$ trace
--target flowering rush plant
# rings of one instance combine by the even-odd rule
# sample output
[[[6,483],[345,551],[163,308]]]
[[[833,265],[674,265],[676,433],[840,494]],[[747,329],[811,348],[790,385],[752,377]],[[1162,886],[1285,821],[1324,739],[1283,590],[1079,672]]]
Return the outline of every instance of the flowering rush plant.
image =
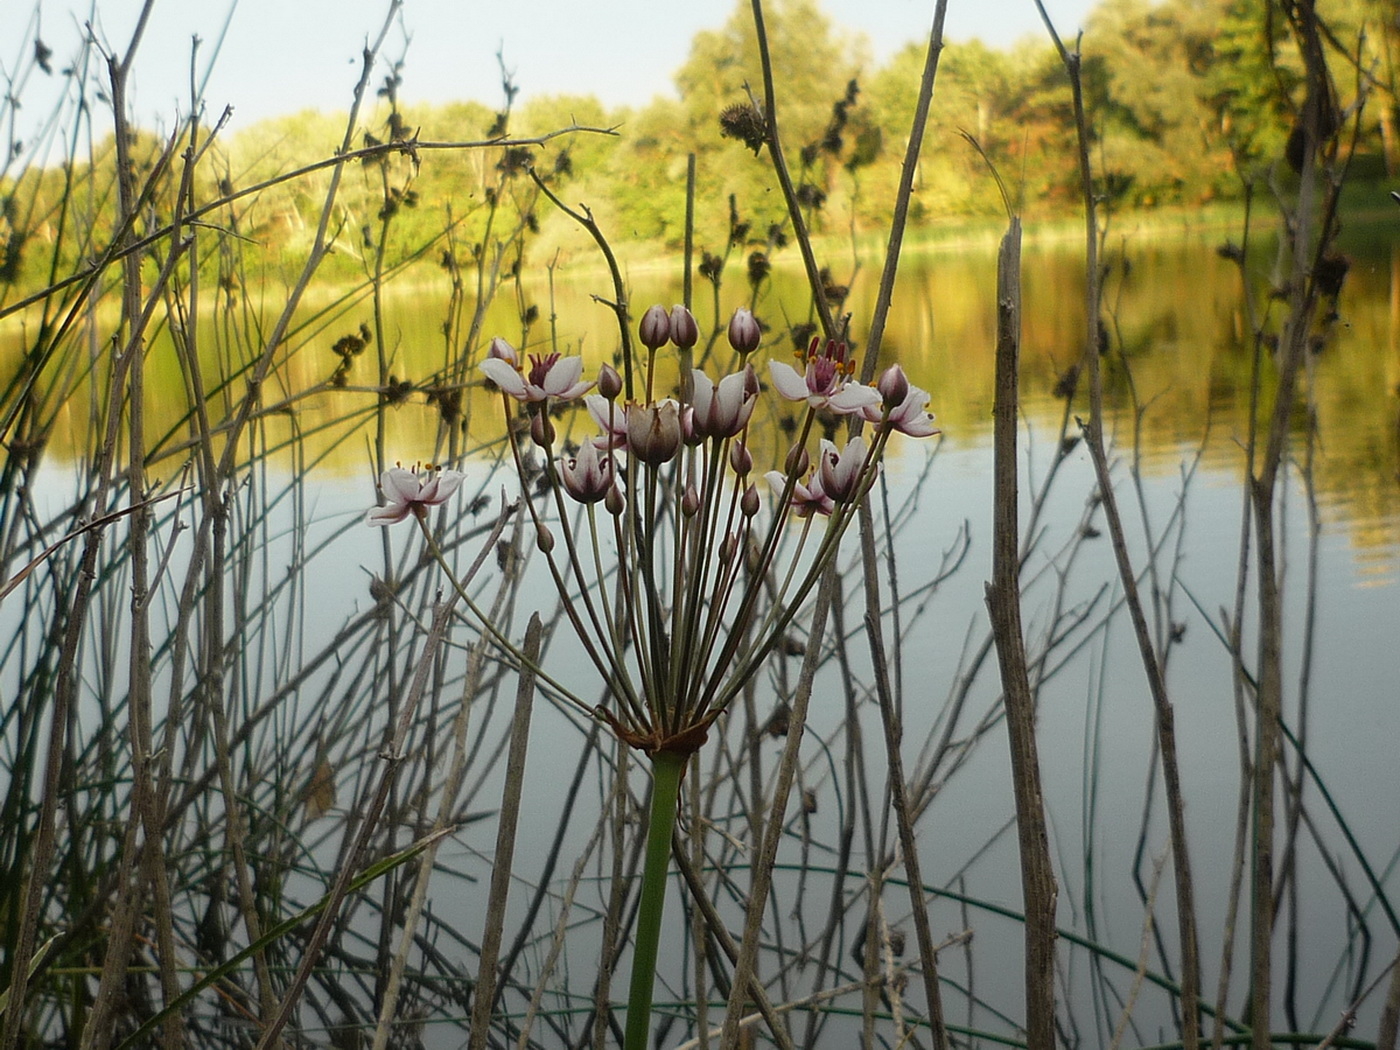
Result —
[[[844,342],[814,338],[795,366],[777,360],[768,365],[771,387],[781,397],[806,408],[781,468],[757,472],[746,437],[762,388],[750,357],[760,344],[760,326],[749,310],[737,309],[727,329],[732,371],[717,380],[698,368],[688,371],[680,398],[656,396],[657,353],[671,343],[687,357],[699,330],[687,308],[647,309],[637,333],[647,353],[639,378],[604,365],[594,381],[583,381],[583,360],[554,353],[522,357],[501,338],[494,339],[480,369],[501,393],[508,423],[523,409],[529,425],[505,427],[522,480],[530,475],[525,438],[543,452],[549,516],[526,496],[538,541],[582,645],[607,685],[609,702],[589,709],[622,740],[645,753],[687,756],[702,745],[709,727],[757,672],[809,595],[875,477],[889,437],[894,431],[917,437],[935,434],[926,392],[911,384],[898,364],[887,369],[873,388],[853,381],[854,363]],[[806,449],[821,411],[862,419],[874,429],[871,438],[855,436],[842,447],[821,439],[814,460]],[[597,430],[573,445],[561,446],[554,423],[558,405],[581,398]],[[789,519],[801,519],[801,536],[779,563]],[[762,481],[772,495],[773,513],[763,516]]]
[[[585,381],[582,358],[544,352],[523,357],[502,338],[493,339],[480,370],[501,395],[508,438],[537,541],[577,636],[606,685],[607,701],[594,705],[561,691],[652,762],[653,792],[637,925],[625,1047],[645,1047],[680,774],[714,722],[757,674],[815,587],[877,475],[891,433],[922,437],[937,433],[927,407],[929,396],[892,364],[873,387],[853,381],[854,362],[845,343],[816,337],[793,364],[769,362],[770,389],[802,412],[780,466],[758,472],[747,437],[763,388],[751,359],[761,340],[760,324],[746,308],[736,310],[727,328],[731,370],[716,381],[702,369],[686,369],[699,329],[688,308],[648,308],[637,331],[646,359],[635,369],[629,331],[622,331],[622,374],[609,364]],[[414,515],[431,545],[427,509],[450,497],[462,479],[451,471],[418,474],[396,468],[380,478],[385,504],[370,511],[367,523],[384,526]],[[824,438],[808,451],[820,413],[834,413],[870,427],[839,446]],[[562,443],[554,423],[562,405],[582,399],[594,430],[576,442]],[[657,396],[657,353],[673,344],[683,360],[681,396]],[[544,485],[536,491],[535,448],[544,456]],[[482,625],[519,660],[519,655],[485,618]],[[783,543],[792,523],[801,523],[796,543]]]

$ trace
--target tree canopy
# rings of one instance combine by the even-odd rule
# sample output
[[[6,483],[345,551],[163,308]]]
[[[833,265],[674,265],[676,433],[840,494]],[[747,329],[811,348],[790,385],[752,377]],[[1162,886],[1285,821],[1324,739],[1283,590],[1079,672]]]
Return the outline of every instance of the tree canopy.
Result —
[[[388,78],[361,141],[482,141],[506,134],[530,138],[576,125],[615,129],[615,135],[574,134],[526,148],[392,155],[361,165],[342,193],[337,266],[356,269],[375,242],[374,227],[392,213],[400,256],[447,238],[457,250],[479,252],[504,213],[538,234],[536,248],[550,254],[578,242],[571,221],[541,203],[526,171],[544,172],[570,203],[583,203],[620,238],[676,247],[682,238],[687,155],[696,156],[699,245],[706,250],[763,256],[783,240],[786,214],[769,167],[744,141],[743,124],[763,102],[763,80],[749,5],[740,2],[724,26],[698,33],[675,79],[676,95],[634,108],[608,109],[590,96],[513,97],[500,110],[472,100],[429,107],[399,102],[396,74]],[[1239,195],[1246,180],[1278,172],[1302,96],[1285,4],[1238,0],[1100,0],[1079,42],[1102,196],[1121,207],[1187,205]],[[888,221],[924,57],[923,44],[913,43],[877,67],[864,41],[832,23],[815,0],[773,0],[766,12],[784,149],[815,231],[856,232]],[[973,39],[945,44],[912,204],[919,225],[997,215],[1003,204],[986,162],[995,165],[1025,215],[1036,218],[1076,204],[1078,180],[1069,89],[1058,57],[1048,40],[999,51]],[[1329,44],[1352,79],[1334,87],[1338,124],[1355,130],[1360,162],[1377,174],[1397,171],[1396,71],[1400,34],[1389,0],[1317,0]],[[110,213],[111,141],[96,141],[86,166],[27,170],[0,183],[0,276],[22,284],[44,279],[23,269],[23,245],[59,220],[65,196],[82,184],[90,207]],[[206,201],[332,156],[343,133],[343,116],[305,111],[260,123],[220,141],[226,177],[195,192]],[[277,184],[231,209],[227,220],[290,263],[308,242],[321,186],[314,175]],[[155,138],[138,155],[154,157]]]

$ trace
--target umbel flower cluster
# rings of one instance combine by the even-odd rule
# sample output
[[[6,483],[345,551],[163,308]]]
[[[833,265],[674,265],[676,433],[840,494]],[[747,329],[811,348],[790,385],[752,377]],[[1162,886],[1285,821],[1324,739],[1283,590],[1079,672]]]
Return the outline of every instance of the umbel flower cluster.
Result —
[[[655,396],[658,352],[672,344],[687,361],[699,330],[688,309],[653,306],[642,316],[637,337],[648,352],[638,378],[604,365],[595,380],[584,381],[582,358],[551,353],[522,358],[504,339],[494,339],[480,369],[501,393],[511,447],[541,550],[583,647],[608,686],[609,702],[590,709],[624,741],[649,754],[689,755],[703,743],[709,727],[759,670],[818,581],[877,474],[891,433],[922,437],[937,433],[926,407],[930,397],[893,364],[873,387],[853,381],[854,364],[843,342],[814,338],[795,366],[777,360],[768,364],[772,392],[805,408],[780,466],[757,471],[747,437],[763,388],[750,358],[761,342],[760,326],[748,310],[737,309],[727,328],[733,371],[716,381],[701,369],[689,369],[680,398]],[[380,478],[386,505],[370,511],[369,524],[391,524],[447,498],[460,480],[448,471],[415,474],[397,469]],[[823,438],[813,463],[808,447],[821,411],[864,420],[872,435],[852,437],[842,448]],[[559,404],[581,399],[597,431],[562,448],[554,422]],[[537,469],[525,438],[543,452],[547,512],[529,496]],[[796,542],[784,542],[794,518],[801,523]],[[523,410],[529,426],[512,425]]]

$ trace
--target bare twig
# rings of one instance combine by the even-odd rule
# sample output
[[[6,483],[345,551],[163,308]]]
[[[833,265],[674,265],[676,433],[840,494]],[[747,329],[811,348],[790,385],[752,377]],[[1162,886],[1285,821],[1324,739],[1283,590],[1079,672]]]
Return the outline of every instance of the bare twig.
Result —
[[[1089,155],[1090,139],[1083,99],[1079,52],[1069,53],[1056,32],[1039,0],[1037,6],[1069,76],[1075,116],[1081,185],[1085,205],[1086,269],[1086,333],[1084,353],[1090,376],[1091,422],[1081,425],[1094,467],[1118,572],[1153,703],[1166,797],[1175,880],[1182,977],[1183,1040],[1186,1050],[1195,1050],[1199,1043],[1199,957],[1193,884],[1185,827],[1184,804],[1177,756],[1174,713],[1167,691],[1164,673],[1148,627],[1109,470],[1103,435],[1104,425],[1102,383],[1098,349],[1100,314],[1097,208]]]
[[[721,1039],[722,1050],[734,1050],[738,1045],[741,1018],[749,984],[753,979],[763,917],[778,846],[784,834],[784,815],[790,796],[801,742],[828,614],[836,588],[836,566],[831,564],[824,573],[813,605],[806,654],[791,706],[790,726],[772,795],[770,813],[761,847],[754,861],[753,878],[738,959],[736,963]]]

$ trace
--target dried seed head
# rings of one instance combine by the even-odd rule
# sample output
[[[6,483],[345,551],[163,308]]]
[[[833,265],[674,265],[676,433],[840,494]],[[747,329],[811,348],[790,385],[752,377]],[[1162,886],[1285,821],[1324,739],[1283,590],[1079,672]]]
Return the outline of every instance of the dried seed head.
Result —
[[[760,151],[767,138],[767,126],[764,117],[751,103],[735,103],[725,108],[719,115],[722,136],[741,141],[756,154]]]

